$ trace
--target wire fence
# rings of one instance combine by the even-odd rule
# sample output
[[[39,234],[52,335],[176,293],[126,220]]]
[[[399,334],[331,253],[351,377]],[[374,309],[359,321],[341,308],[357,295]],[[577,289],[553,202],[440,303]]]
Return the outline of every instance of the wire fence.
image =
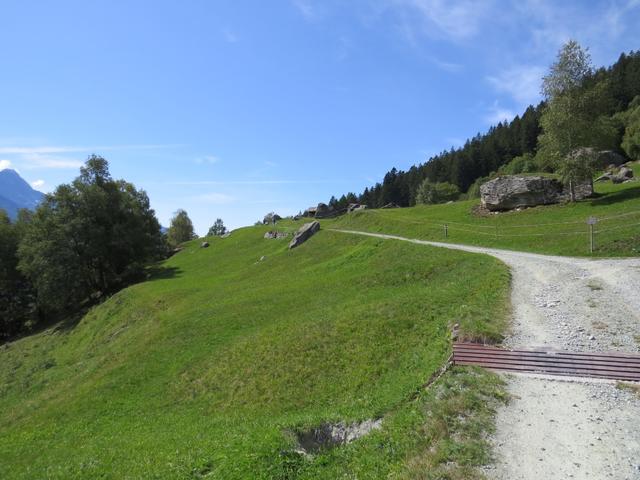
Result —
[[[530,223],[522,224],[508,224],[501,222],[497,216],[484,217],[483,223],[467,223],[442,219],[426,219],[422,220],[410,219],[395,215],[392,220],[398,222],[419,226],[430,230],[430,234],[442,236],[447,239],[455,239],[455,234],[460,233],[466,236],[471,235],[486,238],[534,238],[580,236],[585,236],[591,253],[593,253],[597,238],[611,232],[637,229],[640,235],[640,210],[634,210],[613,215],[585,218],[581,220],[575,220],[559,222]]]

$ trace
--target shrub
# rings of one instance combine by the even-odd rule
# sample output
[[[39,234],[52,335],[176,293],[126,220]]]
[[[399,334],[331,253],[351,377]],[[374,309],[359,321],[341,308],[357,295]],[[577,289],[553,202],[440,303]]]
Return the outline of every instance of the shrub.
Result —
[[[460,194],[458,187],[446,182],[433,183],[429,179],[425,179],[418,188],[416,196],[416,202],[419,204],[431,204],[444,203],[448,201],[456,200]]]

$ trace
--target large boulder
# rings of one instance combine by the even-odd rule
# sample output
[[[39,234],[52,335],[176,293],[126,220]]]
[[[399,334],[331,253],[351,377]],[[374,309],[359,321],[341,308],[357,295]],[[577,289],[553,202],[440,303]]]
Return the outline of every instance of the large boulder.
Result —
[[[599,151],[591,147],[580,147],[569,153],[568,156],[589,156],[593,158],[597,166],[602,169],[614,167],[618,167],[628,161],[626,158],[618,153],[610,150],[605,150]]]
[[[367,205],[363,205],[358,203],[352,203],[348,205],[347,210],[348,213],[355,212],[353,211],[358,211],[367,209]]]
[[[289,233],[285,232],[273,231],[269,231],[264,234],[264,239],[281,239],[289,237]]]
[[[316,221],[304,224],[295,234],[293,238],[289,245],[288,249],[292,249],[302,244],[317,232],[320,230],[320,222]]]
[[[315,207],[310,207],[306,209],[302,215],[302,217],[315,217],[317,208]]]
[[[622,183],[632,178],[633,178],[634,174],[632,169],[625,166],[622,166],[616,174],[611,175],[611,179],[613,183]]]
[[[556,179],[539,176],[521,176],[511,175],[496,178],[480,186],[481,204],[490,211],[499,211],[557,203],[571,199],[569,189],[564,187],[562,183]],[[594,193],[591,182],[583,182],[574,186],[574,193],[576,201],[590,196]]]
[[[323,203],[319,203],[316,208],[315,214],[315,218],[326,218],[331,216],[333,212],[333,210],[327,205]]]

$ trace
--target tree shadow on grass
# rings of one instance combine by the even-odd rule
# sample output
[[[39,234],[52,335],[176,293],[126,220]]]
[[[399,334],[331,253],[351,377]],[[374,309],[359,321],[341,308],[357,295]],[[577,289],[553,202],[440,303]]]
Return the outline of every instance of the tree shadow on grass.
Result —
[[[154,265],[147,269],[147,277],[146,281],[154,282],[153,281],[169,279],[178,278],[182,277],[182,269],[175,267],[170,267],[158,265]]]
[[[635,199],[640,198],[640,186],[637,186],[614,192],[599,195],[598,197],[594,198],[590,201],[590,206],[601,206],[610,205],[621,202]]]

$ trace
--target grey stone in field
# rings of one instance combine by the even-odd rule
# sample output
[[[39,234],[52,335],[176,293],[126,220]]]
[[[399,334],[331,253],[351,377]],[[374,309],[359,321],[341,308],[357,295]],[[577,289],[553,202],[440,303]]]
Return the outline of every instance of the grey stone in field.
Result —
[[[315,221],[308,223],[304,224],[295,234],[292,240],[289,245],[289,249],[292,249],[302,244],[317,232],[320,230],[320,222]]]
[[[569,200],[569,189],[564,187],[562,183],[556,179],[539,176],[522,176],[510,175],[496,178],[482,185],[480,189],[482,205],[490,211],[500,211],[533,206],[553,204]],[[579,200],[593,195],[593,188],[590,182],[583,182],[574,186],[575,199]]]
[[[306,209],[302,215],[302,217],[315,217],[317,209],[317,207],[310,207]]]
[[[634,174],[632,169],[625,166],[622,166],[618,172],[610,177],[613,183],[622,183],[627,180],[633,178]]]
[[[210,245],[207,241],[201,243],[201,248],[208,248]]]
[[[367,205],[363,205],[358,203],[352,203],[348,205],[347,210],[348,213],[352,213],[351,212],[363,210],[367,208]]]
[[[331,208],[327,205],[323,203],[319,203],[316,208],[315,214],[315,218],[324,218],[329,217],[333,213]]]

